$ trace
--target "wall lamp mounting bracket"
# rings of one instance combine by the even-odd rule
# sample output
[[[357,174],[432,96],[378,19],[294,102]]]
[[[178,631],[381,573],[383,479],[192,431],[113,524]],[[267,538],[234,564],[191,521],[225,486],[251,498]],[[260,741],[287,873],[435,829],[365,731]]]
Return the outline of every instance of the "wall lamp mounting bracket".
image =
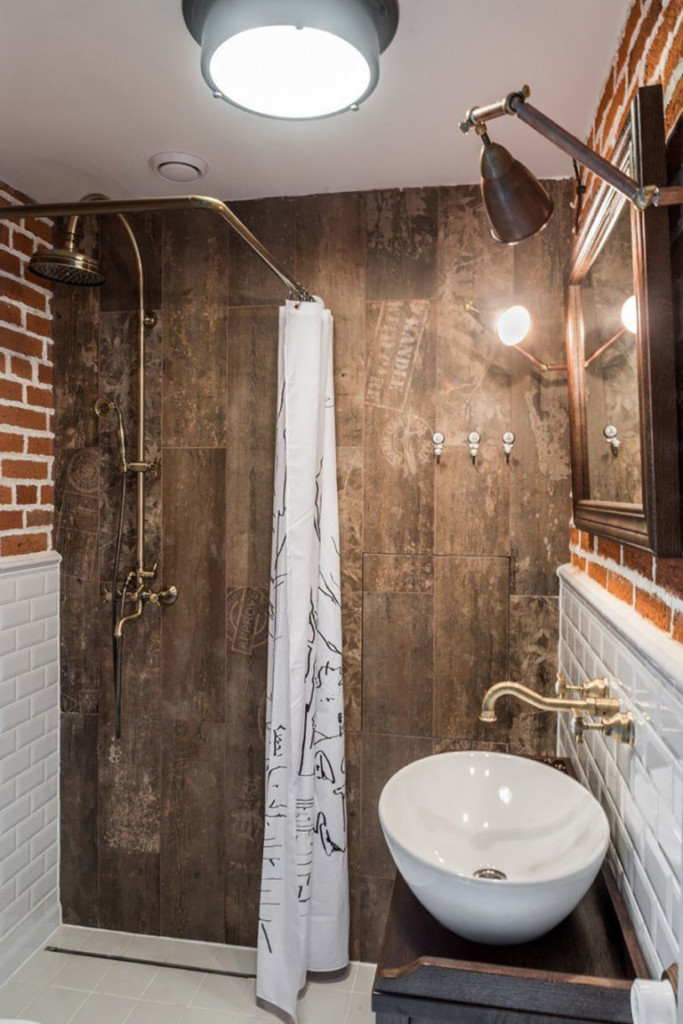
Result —
[[[530,352],[518,345],[510,347],[533,364],[536,368],[542,372],[567,371],[567,363],[546,363],[540,360]],[[464,304],[464,309],[479,325],[484,330],[489,330],[488,326],[483,319],[481,312],[473,301],[470,300]]]
[[[477,134],[486,136],[487,121],[506,115],[514,115],[591,171],[627,198],[638,210],[644,210],[651,206],[668,206],[683,203],[683,186],[660,187],[640,184],[586,145],[547,116],[527,102],[530,92],[529,85],[524,85],[520,90],[510,93],[500,101],[470,109],[459,126],[461,131],[466,134],[473,128]]]

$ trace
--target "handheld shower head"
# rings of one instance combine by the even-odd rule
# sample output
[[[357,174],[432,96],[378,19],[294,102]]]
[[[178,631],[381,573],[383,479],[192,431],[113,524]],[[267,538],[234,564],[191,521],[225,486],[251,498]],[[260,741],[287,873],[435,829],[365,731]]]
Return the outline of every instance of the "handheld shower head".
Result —
[[[29,270],[34,274],[40,277],[54,282],[82,286],[98,286],[103,284],[105,279],[98,262],[75,248],[67,247],[48,250],[40,250],[34,253],[29,262]]]
[[[117,430],[119,451],[122,471],[124,475],[128,470],[126,437],[122,413],[120,407],[112,400],[100,396],[95,403],[94,410],[99,419],[107,416],[111,413],[116,413],[118,424]]]

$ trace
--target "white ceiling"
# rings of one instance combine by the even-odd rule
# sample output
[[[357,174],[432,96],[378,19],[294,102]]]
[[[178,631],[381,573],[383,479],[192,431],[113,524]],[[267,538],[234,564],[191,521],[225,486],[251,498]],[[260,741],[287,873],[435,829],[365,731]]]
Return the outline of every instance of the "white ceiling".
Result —
[[[582,138],[587,132],[631,0],[400,0],[399,32],[382,58],[379,87],[359,111],[316,122],[278,122],[250,115],[212,98],[199,70],[199,49],[184,25],[180,0],[4,0],[0,5],[0,178],[43,201],[69,200],[94,191],[116,196],[181,194],[188,188],[161,181],[149,168],[148,157],[161,150],[182,150],[206,158],[210,173],[191,190],[230,199],[376,188],[463,183],[477,180],[477,139],[460,134],[457,124],[469,106],[490,102],[528,82],[532,89],[531,102]],[[491,136],[506,144],[541,177],[569,175],[570,160],[515,119],[506,118],[491,126]]]

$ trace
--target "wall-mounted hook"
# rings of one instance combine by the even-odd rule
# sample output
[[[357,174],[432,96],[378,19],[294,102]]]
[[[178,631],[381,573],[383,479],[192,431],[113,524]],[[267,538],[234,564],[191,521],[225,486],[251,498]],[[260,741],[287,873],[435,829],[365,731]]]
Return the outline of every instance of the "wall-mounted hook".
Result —
[[[614,457],[618,456],[618,451],[621,443],[618,437],[618,430],[616,426],[612,425],[607,425],[603,430],[603,434],[606,441],[611,447],[612,454]]]
[[[509,465],[510,457],[515,440],[515,434],[511,431],[506,431],[502,436],[502,443],[506,461]]]
[[[469,433],[467,439],[469,450],[469,452],[473,465],[475,465],[481,439],[481,434],[475,430]]]
[[[437,431],[433,435],[432,439],[434,448],[434,454],[437,466],[439,465],[443,451],[445,436],[442,432]]]

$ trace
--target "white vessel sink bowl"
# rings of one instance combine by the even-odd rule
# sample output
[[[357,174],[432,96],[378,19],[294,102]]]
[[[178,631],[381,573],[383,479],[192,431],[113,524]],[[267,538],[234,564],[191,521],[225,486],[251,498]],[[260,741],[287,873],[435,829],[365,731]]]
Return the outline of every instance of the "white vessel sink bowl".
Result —
[[[608,847],[610,826],[600,805],[584,787],[552,766],[520,757],[475,751],[438,754],[413,762],[395,774],[384,787],[379,802],[380,822],[394,862],[417,899],[443,926],[469,939],[486,944],[523,943],[543,935],[566,917],[586,893],[598,873]],[[504,877],[477,877],[480,872],[501,873]]]

